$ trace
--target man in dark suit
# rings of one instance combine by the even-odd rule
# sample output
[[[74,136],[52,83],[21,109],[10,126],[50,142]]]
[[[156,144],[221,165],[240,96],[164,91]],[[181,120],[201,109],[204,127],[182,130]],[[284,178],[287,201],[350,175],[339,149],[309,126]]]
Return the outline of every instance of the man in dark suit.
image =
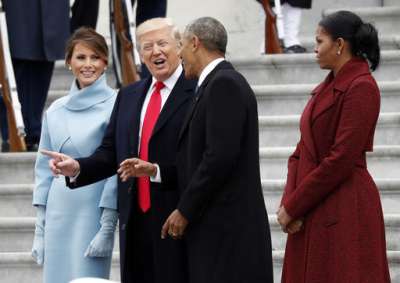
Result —
[[[198,88],[195,102],[188,114],[179,135],[178,146],[178,176],[182,191],[177,208],[169,217],[163,226],[162,235],[165,239],[167,235],[177,239],[184,236],[187,246],[190,283],[219,283],[223,282],[236,283],[273,283],[271,243],[268,219],[261,186],[259,166],[259,139],[257,105],[255,95],[244,77],[234,69],[232,65],[224,59],[227,42],[227,33],[222,24],[213,18],[205,17],[194,21],[186,27],[183,37],[181,53],[186,78],[198,78]]]
[[[192,100],[195,82],[185,79],[178,52],[179,46],[179,33],[168,18],[156,18],[145,22],[137,28],[137,35],[141,57],[151,72],[152,76],[120,90],[107,131],[101,145],[94,154],[87,158],[75,160],[68,156],[52,152],[46,153],[53,158],[50,162],[53,173],[69,176],[75,176],[75,180],[67,180],[68,185],[72,188],[89,184],[115,174],[121,162],[137,157],[155,164],[147,174],[153,177],[129,178],[119,180],[118,197],[120,245],[120,258],[122,282],[149,283],[188,283],[187,271],[183,241],[176,241],[172,239],[162,240],[160,234],[163,223],[177,205],[179,191],[176,185],[165,182],[163,168],[174,168],[177,149],[177,138],[189,105]]]

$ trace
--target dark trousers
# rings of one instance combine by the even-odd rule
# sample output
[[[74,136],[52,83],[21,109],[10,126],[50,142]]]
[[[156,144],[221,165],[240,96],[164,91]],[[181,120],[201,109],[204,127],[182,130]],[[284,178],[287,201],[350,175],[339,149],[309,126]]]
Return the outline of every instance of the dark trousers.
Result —
[[[153,268],[154,264],[153,255],[153,246],[151,232],[150,211],[143,213],[136,206],[135,212],[129,224],[126,257],[126,263],[125,263],[127,275],[123,283],[154,283],[154,272]]]
[[[18,95],[21,106],[22,113],[25,126],[26,136],[25,140],[27,145],[37,143],[39,142],[41,130],[42,115],[46,100],[54,67],[54,62],[44,61],[36,61],[17,59],[12,58],[12,61],[14,69]]]
[[[97,22],[99,9],[99,0],[75,0],[75,1],[71,9],[72,15],[70,22],[70,29],[72,34],[77,28],[84,26],[89,27],[96,29]]]
[[[136,0],[138,1],[137,5],[136,14],[136,26],[138,26],[145,21],[152,18],[159,17],[164,17],[166,16],[167,4],[167,0]],[[132,3],[135,3],[135,0],[133,0]]]

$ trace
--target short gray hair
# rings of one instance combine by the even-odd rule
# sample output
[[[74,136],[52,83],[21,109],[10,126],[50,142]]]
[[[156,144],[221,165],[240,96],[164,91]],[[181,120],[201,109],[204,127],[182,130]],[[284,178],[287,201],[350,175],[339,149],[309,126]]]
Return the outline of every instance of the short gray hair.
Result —
[[[207,50],[212,51],[216,51],[220,52],[225,55],[226,51],[227,41],[227,34],[226,30],[222,24],[217,20],[211,17],[202,17],[193,21],[187,25],[185,29],[184,36],[193,35],[197,36]]]

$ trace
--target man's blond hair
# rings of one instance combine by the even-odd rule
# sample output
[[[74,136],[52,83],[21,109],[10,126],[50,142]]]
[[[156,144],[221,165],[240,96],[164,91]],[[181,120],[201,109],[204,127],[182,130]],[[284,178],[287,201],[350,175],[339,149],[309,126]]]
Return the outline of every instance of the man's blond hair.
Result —
[[[170,28],[172,37],[179,43],[181,37],[180,33],[178,29],[174,24],[171,18],[167,18],[160,17],[156,18],[153,18],[146,21],[142,23],[137,27],[136,32],[137,46],[140,51],[140,42],[139,38],[143,35],[149,32],[165,28]]]

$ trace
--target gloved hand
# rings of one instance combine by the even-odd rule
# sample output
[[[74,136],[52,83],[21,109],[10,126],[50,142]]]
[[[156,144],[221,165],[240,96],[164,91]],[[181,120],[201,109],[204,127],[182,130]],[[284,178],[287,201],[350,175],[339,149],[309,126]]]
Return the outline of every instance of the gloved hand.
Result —
[[[111,256],[114,244],[114,234],[117,223],[118,217],[118,213],[115,209],[104,208],[100,221],[101,227],[93,239],[90,243],[85,253],[85,257],[106,257]]]
[[[44,238],[45,216],[45,206],[41,205],[37,206],[37,212],[36,219],[34,236],[33,245],[31,253],[32,256],[35,260],[38,265],[43,265],[44,261]]]

